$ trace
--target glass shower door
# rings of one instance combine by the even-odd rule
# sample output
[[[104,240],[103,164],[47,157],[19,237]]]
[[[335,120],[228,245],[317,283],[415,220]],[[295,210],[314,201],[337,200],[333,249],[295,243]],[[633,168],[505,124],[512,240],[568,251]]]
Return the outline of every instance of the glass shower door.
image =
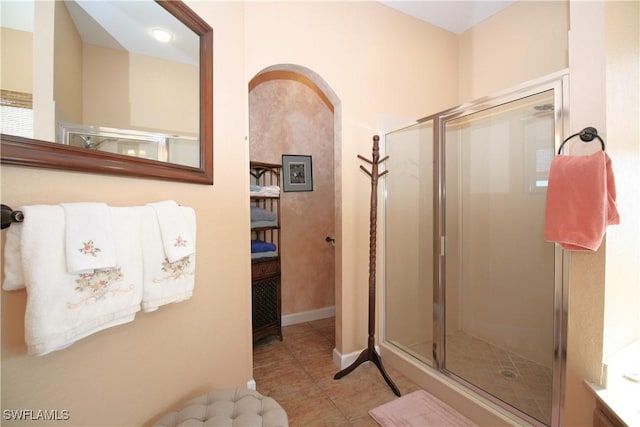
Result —
[[[389,173],[385,178],[385,222],[384,226],[385,268],[385,340],[426,364],[432,365],[433,331],[433,235],[433,184],[433,139],[434,123],[430,120],[385,135],[385,153],[390,158],[384,163]]]
[[[445,180],[446,198],[444,209],[446,242],[445,275],[445,322],[443,371],[494,400],[499,400],[532,418],[534,422],[551,425],[552,406],[554,341],[555,247],[544,240],[544,214],[548,171],[553,157],[555,140],[554,91],[549,90],[486,109],[444,119]]]

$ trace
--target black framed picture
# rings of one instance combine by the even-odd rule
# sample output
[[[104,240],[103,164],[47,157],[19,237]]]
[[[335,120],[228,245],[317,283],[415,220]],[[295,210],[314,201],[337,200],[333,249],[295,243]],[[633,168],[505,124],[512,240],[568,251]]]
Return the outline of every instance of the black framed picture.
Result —
[[[303,155],[282,155],[283,175],[283,189],[285,192],[306,191],[313,191],[312,158],[311,156]]]

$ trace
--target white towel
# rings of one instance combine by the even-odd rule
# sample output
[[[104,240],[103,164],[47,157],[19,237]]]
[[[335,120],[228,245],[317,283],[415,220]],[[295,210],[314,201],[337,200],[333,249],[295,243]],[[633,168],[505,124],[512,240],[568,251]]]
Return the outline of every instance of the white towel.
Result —
[[[116,246],[120,258],[116,268],[96,270],[90,273],[72,274],[67,272],[65,250],[65,214],[62,206],[35,205],[22,207],[25,217],[22,228],[22,263],[27,292],[27,303],[25,315],[25,338],[29,354],[41,355],[67,347],[76,341],[98,331],[133,320],[135,313],[139,311],[142,294],[142,275],[140,210],[133,208],[111,208]]]
[[[146,312],[154,311],[160,306],[186,300],[192,296],[195,282],[195,266],[196,256],[195,252],[174,262],[170,262],[166,256],[160,229],[157,219],[156,213],[152,207],[143,207],[142,221],[143,243],[144,287],[142,303],[142,309]],[[190,235],[193,246],[195,247],[196,225],[195,213],[193,209],[188,207],[180,207],[179,210]]]
[[[4,253],[4,276],[3,289],[7,291],[17,290],[25,288],[22,266],[21,241],[22,229],[22,223],[12,223],[6,233]]]
[[[185,215],[185,211],[173,200],[168,200],[148,204],[155,212],[160,229],[162,244],[168,261],[172,263],[192,254],[195,253],[195,232],[192,232],[188,223],[188,219]]]
[[[275,185],[269,186],[263,186],[251,185],[250,190],[250,194],[251,196],[274,197],[278,197],[280,194],[280,187]]]
[[[65,214],[65,248],[68,273],[89,272],[95,269],[116,267],[116,255],[111,214],[108,206],[103,203],[62,203]]]

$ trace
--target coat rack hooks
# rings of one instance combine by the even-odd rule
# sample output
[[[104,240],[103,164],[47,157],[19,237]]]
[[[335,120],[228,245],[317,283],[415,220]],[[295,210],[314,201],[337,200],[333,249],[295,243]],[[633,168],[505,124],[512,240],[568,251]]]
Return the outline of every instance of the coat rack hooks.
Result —
[[[376,236],[377,214],[377,190],[378,178],[384,176],[388,171],[379,172],[379,165],[388,159],[388,155],[381,159],[379,153],[379,135],[373,135],[372,161],[360,155],[356,156],[371,166],[371,172],[363,166],[359,166],[371,179],[370,220],[369,261],[369,309],[368,332],[368,343],[367,348],[363,350],[355,361],[349,366],[335,374],[334,379],[338,380],[351,372],[361,364],[370,361],[374,363],[378,368],[384,379],[395,395],[401,396],[399,389],[391,379],[384,368],[381,358],[375,348],[375,318],[376,304],[375,300],[376,290]]]
[[[558,150],[557,154],[560,155],[565,144],[569,140],[574,137],[579,136],[583,142],[590,142],[597,138],[601,142],[602,151],[605,151],[605,144],[602,138],[598,134],[597,128],[592,127],[587,127],[580,131],[571,135],[564,140],[560,146]]]
[[[0,205],[1,215],[1,224],[0,229],[4,229],[9,227],[13,222],[22,222],[24,219],[24,215],[22,211],[15,211],[7,205],[2,204]]]

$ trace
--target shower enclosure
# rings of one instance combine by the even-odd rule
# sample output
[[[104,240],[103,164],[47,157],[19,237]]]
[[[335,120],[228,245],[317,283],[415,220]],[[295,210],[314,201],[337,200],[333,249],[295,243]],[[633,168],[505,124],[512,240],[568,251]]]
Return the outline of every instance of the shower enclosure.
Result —
[[[563,251],[544,239],[544,215],[547,180],[550,164],[562,136],[564,77],[558,77],[531,87],[524,87],[492,99],[485,99],[427,117],[416,124],[385,135],[388,174],[385,179],[384,226],[384,316],[383,341],[426,368],[436,370],[532,425],[559,425],[564,311],[562,284]]]

